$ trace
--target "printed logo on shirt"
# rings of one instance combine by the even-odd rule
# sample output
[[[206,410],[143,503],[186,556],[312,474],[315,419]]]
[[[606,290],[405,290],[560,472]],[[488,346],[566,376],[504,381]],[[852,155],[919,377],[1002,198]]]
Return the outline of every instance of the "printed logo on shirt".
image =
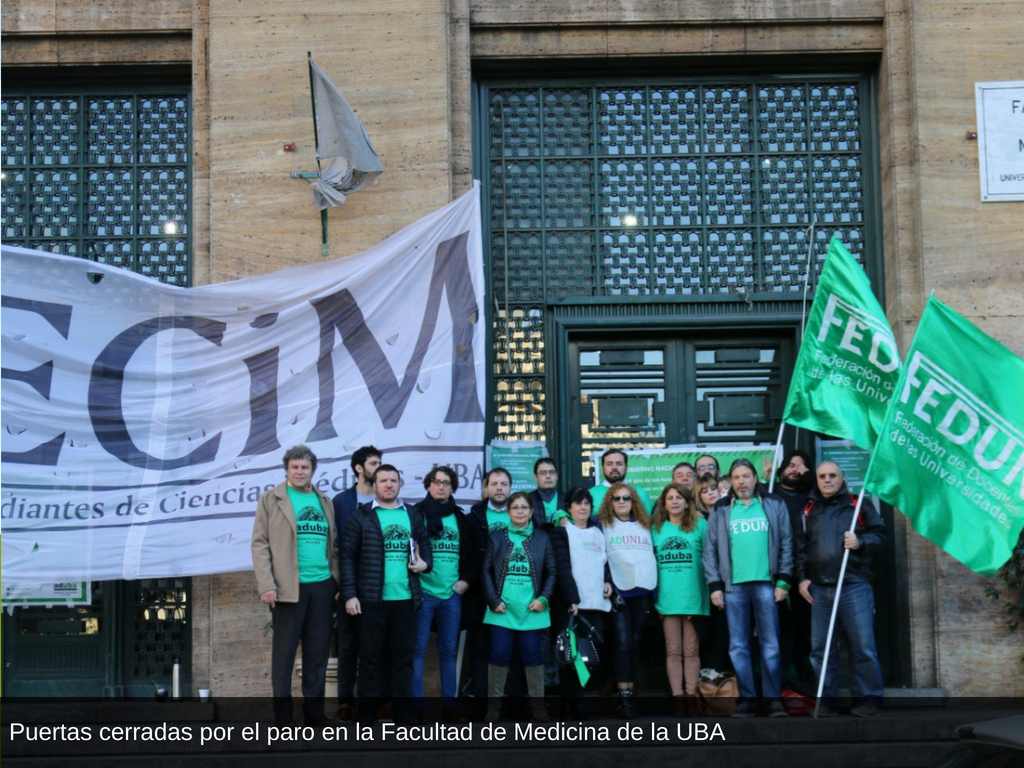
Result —
[[[450,553],[458,554],[459,548],[459,538],[458,531],[445,527],[431,541],[431,546],[433,554]]]
[[[530,577],[530,564],[525,552],[520,547],[515,547],[511,554],[508,565],[508,576]]]
[[[384,547],[385,553],[401,552],[403,556],[408,555],[409,541],[409,537],[408,530],[402,526],[396,524],[387,526],[383,531]]]
[[[322,511],[318,508],[314,506],[308,506],[299,510],[296,514],[296,529],[298,534],[327,535],[326,519]]]
[[[693,562],[693,554],[691,544],[685,539],[678,537],[671,537],[663,542],[659,548],[658,553],[658,558],[661,563],[689,563]]]
[[[748,520],[730,521],[730,532],[734,535],[746,533],[756,533],[769,531],[768,521],[764,519],[758,520]]]

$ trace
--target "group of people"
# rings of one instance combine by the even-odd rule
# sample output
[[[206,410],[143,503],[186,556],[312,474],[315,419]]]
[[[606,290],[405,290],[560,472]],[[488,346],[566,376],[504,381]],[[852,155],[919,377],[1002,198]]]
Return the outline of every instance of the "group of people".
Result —
[[[261,496],[255,519],[252,548],[259,593],[273,613],[272,682],[276,723],[292,725],[291,672],[301,640],[303,712],[306,725],[353,719],[373,723],[388,700],[398,722],[425,720],[424,664],[432,628],[436,629],[442,714],[446,722],[465,722],[457,706],[459,633],[466,630],[467,671],[474,704],[473,719],[498,720],[504,696],[525,696],[533,719],[546,722],[545,684],[558,679],[563,718],[584,719],[582,676],[571,659],[553,663],[551,648],[570,623],[599,641],[617,697],[616,714],[627,719],[637,716],[633,693],[648,615],[656,611],[664,634],[666,674],[676,716],[696,715],[701,668],[734,671],[740,692],[735,717],[753,717],[758,711],[753,638],[756,629],[763,709],[771,717],[788,715],[781,698],[782,668],[808,658],[816,682],[822,671],[826,637],[844,551],[849,551],[837,618],[854,656],[854,715],[874,716],[882,704],[882,676],[874,641],[870,556],[885,543],[885,523],[867,500],[853,523],[854,504],[840,467],[826,460],[814,472],[807,454],[791,450],[780,467],[778,493],[769,493],[749,460],[737,459],[723,478],[713,455],[678,465],[656,500],[627,482],[628,454],[613,448],[602,455],[600,484],[560,492],[555,461],[544,457],[534,464],[535,490],[512,493],[512,474],[497,466],[484,475],[481,501],[465,511],[453,501],[460,477],[450,466],[435,466],[423,479],[425,495],[414,503],[401,499],[401,475],[373,445],[358,449],[351,459],[357,483],[331,500],[311,483],[317,459],[306,446],[296,446],[284,454],[285,482]],[[334,613],[336,617],[339,710],[332,719],[324,711],[325,678]],[[819,715],[837,714],[837,680],[834,643]]]

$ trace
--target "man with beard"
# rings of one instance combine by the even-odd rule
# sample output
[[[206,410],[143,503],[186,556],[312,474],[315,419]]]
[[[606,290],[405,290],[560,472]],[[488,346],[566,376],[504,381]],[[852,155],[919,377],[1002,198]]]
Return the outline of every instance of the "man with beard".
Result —
[[[335,718],[348,722],[353,716],[355,700],[354,693],[356,682],[359,650],[357,632],[357,618],[349,616],[339,595],[339,603],[336,609],[336,636],[338,659],[337,665],[338,695],[339,706]],[[356,483],[338,494],[333,498],[339,551],[344,528],[359,506],[374,499],[373,475],[382,462],[382,452],[373,445],[359,447],[351,456],[351,468],[356,478]]]
[[[726,612],[730,638],[730,655],[739,685],[739,704],[732,717],[754,717],[758,711],[751,648],[752,630],[756,627],[761,653],[761,677],[763,697],[770,717],[786,717],[787,713],[780,696],[781,672],[778,639],[778,615],[775,603],[785,600],[792,582],[793,542],[788,513],[780,498],[765,493],[752,463],[746,459],[736,459],[729,470],[733,491],[731,496],[716,503],[709,518],[703,560],[713,606]]]
[[[795,599],[795,595],[777,605],[779,609],[781,658],[784,685],[798,688],[805,687],[802,683],[811,681],[813,674],[810,663],[810,641],[811,631],[810,606],[803,600]],[[785,454],[778,473],[776,492],[786,503],[794,538],[794,549],[798,550],[803,534],[803,518],[808,494],[814,486],[814,473],[810,470],[813,463],[808,453],[798,449],[792,449]],[[791,665],[796,674],[790,678]]]
[[[404,506],[399,499],[400,473],[393,465],[382,464],[374,474],[375,500],[360,506],[347,525],[342,538],[342,594],[347,614],[361,617],[358,625],[360,656],[359,660],[360,720],[370,724],[377,719],[382,680],[389,671],[396,702],[395,721],[411,722],[411,715],[407,710],[410,700],[417,627],[416,614],[423,601],[419,575],[431,570],[432,556],[422,516],[415,505]],[[390,652],[390,665],[381,662],[385,645]]]
[[[874,636],[874,596],[871,582],[870,557],[884,546],[887,535],[884,522],[870,501],[863,500],[854,529],[850,530],[857,499],[850,494],[843,472],[835,462],[825,461],[817,469],[817,487],[810,492],[806,512],[806,533],[796,556],[800,595],[812,606],[812,662],[816,680],[820,678],[825,648],[844,552],[850,551],[840,595],[837,621],[847,638],[854,667],[851,687],[854,705],[850,714],[861,717],[876,717],[882,705],[883,679]],[[833,635],[822,700],[819,704],[819,716],[837,715],[838,674],[835,666],[838,659],[836,635]]]
[[[628,470],[628,455],[622,450],[615,447],[606,451],[601,458],[601,469],[604,481],[589,489],[593,500],[593,509],[598,510],[609,488],[616,483],[627,483],[626,477]],[[651,512],[654,507],[648,494],[640,487],[633,485],[642,504],[647,512]]]

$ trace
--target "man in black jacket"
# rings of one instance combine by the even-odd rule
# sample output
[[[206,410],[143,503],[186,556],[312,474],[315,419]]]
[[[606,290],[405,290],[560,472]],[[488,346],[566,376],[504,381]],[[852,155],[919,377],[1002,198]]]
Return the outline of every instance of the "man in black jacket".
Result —
[[[562,508],[561,495],[557,488],[559,476],[555,463],[551,458],[543,457],[534,462],[534,476],[537,487],[529,494],[533,509],[533,522],[536,527],[546,528],[551,525],[555,513]]]
[[[354,693],[357,677],[358,649],[357,618],[349,616],[344,607],[340,594],[336,611],[337,623],[336,628],[338,697],[339,707],[335,718],[349,722],[353,716],[355,700]],[[359,447],[351,456],[351,469],[356,478],[356,483],[334,496],[333,501],[339,553],[345,527],[360,505],[369,502],[374,498],[373,475],[382,462],[382,452],[373,445]],[[385,682],[385,690],[389,687]]]
[[[802,688],[801,682],[812,680],[813,674],[810,664],[811,608],[804,600],[796,599],[794,594],[790,599],[779,603],[780,650],[782,659],[783,685],[789,687]],[[790,449],[784,456],[778,471],[775,491],[786,503],[796,548],[803,535],[803,517],[808,494],[815,484],[813,461],[808,453],[799,449]],[[790,679],[790,668],[795,668],[795,679]]]
[[[360,721],[369,723],[375,721],[383,674],[382,652],[386,644],[390,652],[392,689],[399,709],[395,714],[396,721],[411,721],[409,708],[417,627],[416,612],[422,602],[419,574],[429,571],[433,562],[422,515],[414,505],[403,506],[399,500],[400,476],[394,465],[382,464],[374,475],[375,500],[360,507],[347,525],[342,540],[342,596],[348,616],[360,616],[359,629],[360,666],[359,671],[360,699]]]
[[[884,522],[869,500],[863,500],[854,529],[850,530],[857,499],[850,494],[843,472],[835,462],[825,461],[817,469],[817,487],[810,492],[805,515],[805,534],[798,543],[797,566],[800,593],[812,607],[812,663],[817,683],[821,675],[829,623],[836,596],[844,550],[849,550],[849,557],[840,593],[837,619],[848,639],[854,664],[852,689],[854,704],[851,714],[862,717],[876,717],[882,704],[883,680],[874,637],[874,598],[871,582],[870,555],[881,550],[887,537]],[[819,715],[828,716],[837,714],[838,675],[836,670],[837,644],[833,635]]]

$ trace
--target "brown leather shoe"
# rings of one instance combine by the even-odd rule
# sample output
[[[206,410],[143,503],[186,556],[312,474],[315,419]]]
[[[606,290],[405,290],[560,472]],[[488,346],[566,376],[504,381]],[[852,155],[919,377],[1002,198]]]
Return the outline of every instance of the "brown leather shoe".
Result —
[[[347,702],[340,704],[334,717],[339,721],[346,722],[352,721],[354,716],[354,709],[352,704]]]

